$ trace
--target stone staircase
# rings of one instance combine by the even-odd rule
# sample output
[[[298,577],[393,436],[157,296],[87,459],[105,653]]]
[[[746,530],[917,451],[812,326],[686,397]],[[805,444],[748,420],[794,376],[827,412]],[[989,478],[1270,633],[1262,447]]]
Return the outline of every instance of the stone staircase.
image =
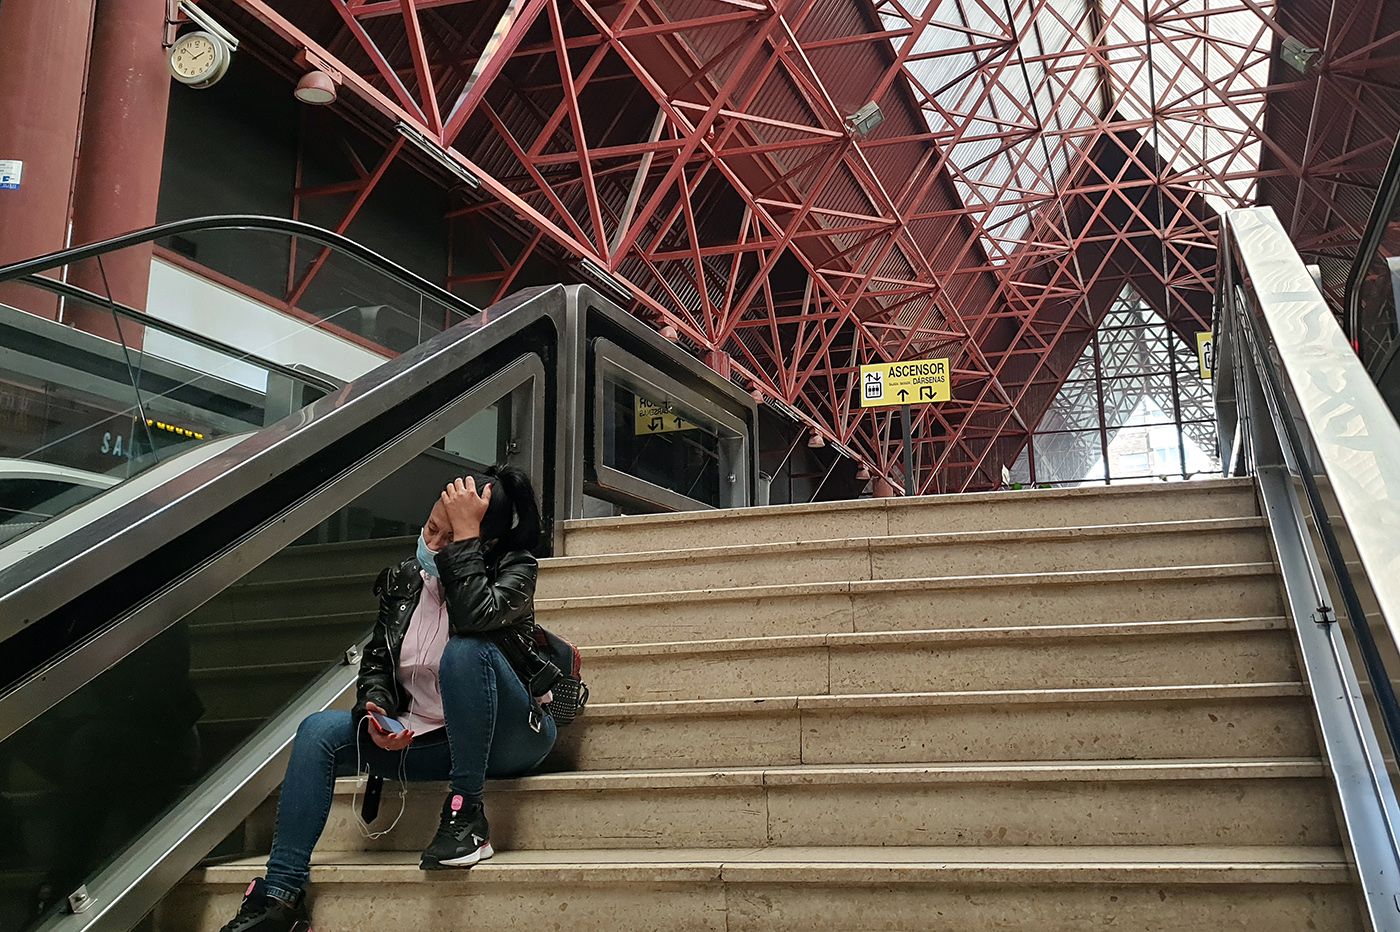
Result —
[[[547,775],[491,784],[487,803],[498,857],[467,873],[422,874],[416,857],[434,829],[442,787],[410,787],[403,820],[391,835],[367,843],[354,823],[351,781],[343,782],[312,872],[317,932],[388,929],[887,930],[1338,930],[1363,928],[1315,730],[1263,523],[1249,482],[1218,482],[860,502],[578,522],[568,527],[565,556],[545,562],[537,605],[541,623],[581,643],[594,700],[584,720],[564,733]],[[214,930],[231,915],[260,857],[196,870],[160,908],[161,930]],[[314,584],[327,592],[353,578],[353,596],[325,596],[332,614],[362,610],[366,578],[388,551],[339,557],[335,577]],[[285,556],[244,589],[297,585],[319,558],[313,550]],[[257,851],[270,844],[274,799],[248,823]],[[381,829],[400,809],[391,785],[382,803]]]

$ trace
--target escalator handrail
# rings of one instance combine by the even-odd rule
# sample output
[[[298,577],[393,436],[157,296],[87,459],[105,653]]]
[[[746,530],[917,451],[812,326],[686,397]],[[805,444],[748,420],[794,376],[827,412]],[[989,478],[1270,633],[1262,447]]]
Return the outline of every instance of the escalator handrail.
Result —
[[[349,255],[407,287],[412,288],[468,317],[479,314],[481,309],[371,249],[342,235],[305,222],[272,216],[248,214],[213,215],[168,222],[76,247],[72,247],[0,267],[0,283],[51,270],[76,262],[175,235],[223,230],[244,230],[278,233],[296,236]]]
[[[1361,287],[1366,271],[1379,250],[1397,200],[1400,195],[1400,134],[1396,140],[1379,184],[1373,206],[1346,280],[1344,293],[1346,334],[1358,356],[1369,369],[1372,361],[1364,358],[1361,337]]]

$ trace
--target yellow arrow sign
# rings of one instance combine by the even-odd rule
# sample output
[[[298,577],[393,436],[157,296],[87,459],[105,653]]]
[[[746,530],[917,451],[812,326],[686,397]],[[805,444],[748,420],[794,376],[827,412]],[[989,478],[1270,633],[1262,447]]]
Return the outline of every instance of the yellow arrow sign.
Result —
[[[1197,333],[1198,360],[1200,372],[1200,377],[1204,380],[1212,379],[1214,363],[1213,331],[1205,331]]]
[[[943,402],[951,400],[951,367],[947,358],[942,358],[865,365],[860,368],[860,398],[862,407],[868,407]]]
[[[638,436],[650,434],[692,430],[697,426],[685,420],[675,413],[670,403],[657,403],[635,395],[635,432]]]

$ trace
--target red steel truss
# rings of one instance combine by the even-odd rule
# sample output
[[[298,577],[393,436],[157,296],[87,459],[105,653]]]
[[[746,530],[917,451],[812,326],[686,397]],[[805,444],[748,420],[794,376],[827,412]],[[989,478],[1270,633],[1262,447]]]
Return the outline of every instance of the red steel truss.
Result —
[[[452,214],[458,224],[488,216],[518,232],[515,242],[491,242],[481,268],[453,274],[449,285],[490,283],[496,297],[508,292],[528,259],[545,254],[629,301],[635,314],[676,332],[716,370],[753,389],[898,486],[903,441],[889,413],[860,409],[853,372],[863,361],[936,355],[953,358],[954,402],[921,410],[915,432],[920,488],[952,491],[997,485],[1113,301],[1129,283],[1183,336],[1208,328],[1218,207],[1252,203],[1268,190],[1305,248],[1340,255],[1355,243],[1368,206],[1355,193],[1374,185],[1400,120],[1389,74],[1400,67],[1400,40],[1380,0],[655,0],[203,0],[281,54],[340,72],[343,104],[383,132],[382,158],[332,193],[355,193],[341,226],[347,228],[393,159],[425,157],[395,129],[406,126],[478,184]],[[1281,62],[1276,50],[1286,35],[1323,48],[1305,74]],[[865,136],[847,126],[849,114],[874,100],[884,123]],[[317,271],[315,262],[288,291],[299,295]]]

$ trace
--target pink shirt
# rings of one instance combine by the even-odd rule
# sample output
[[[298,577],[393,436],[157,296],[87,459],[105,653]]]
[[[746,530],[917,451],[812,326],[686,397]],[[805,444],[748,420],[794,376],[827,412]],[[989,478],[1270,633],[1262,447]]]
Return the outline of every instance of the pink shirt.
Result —
[[[423,589],[405,634],[399,657],[399,677],[411,699],[409,711],[399,717],[405,727],[419,735],[446,726],[439,680],[439,666],[450,632],[441,581],[423,572]]]

